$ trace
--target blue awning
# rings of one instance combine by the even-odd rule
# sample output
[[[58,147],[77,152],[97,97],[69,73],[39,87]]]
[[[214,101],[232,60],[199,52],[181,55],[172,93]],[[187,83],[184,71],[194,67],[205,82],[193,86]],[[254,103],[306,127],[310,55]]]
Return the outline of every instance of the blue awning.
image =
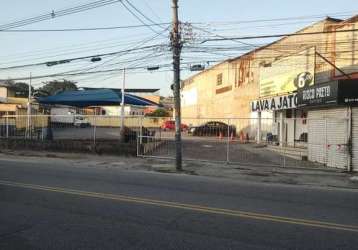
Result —
[[[37,98],[39,103],[43,104],[56,105],[64,105],[78,107],[101,106],[120,105],[122,100],[122,96],[120,91],[114,91],[110,89],[101,89],[99,90],[88,90],[70,91],[66,91],[53,96],[43,97]],[[141,97],[125,93],[124,99],[124,103],[128,105],[145,106],[156,106],[160,105],[156,103]]]

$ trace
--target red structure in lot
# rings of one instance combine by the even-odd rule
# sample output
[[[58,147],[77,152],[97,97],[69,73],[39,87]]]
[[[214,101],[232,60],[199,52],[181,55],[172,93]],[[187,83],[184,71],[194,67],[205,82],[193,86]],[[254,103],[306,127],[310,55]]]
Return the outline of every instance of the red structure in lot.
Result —
[[[162,124],[161,128],[164,130],[175,130],[175,121],[166,121]],[[189,127],[185,124],[181,124],[181,130],[187,130],[188,128]]]

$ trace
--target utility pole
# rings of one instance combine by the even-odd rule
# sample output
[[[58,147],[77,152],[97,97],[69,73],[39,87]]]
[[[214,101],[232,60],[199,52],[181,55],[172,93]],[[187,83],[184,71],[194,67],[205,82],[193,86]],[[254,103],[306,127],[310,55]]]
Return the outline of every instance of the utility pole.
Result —
[[[123,142],[125,141],[125,137],[124,120],[125,112],[124,108],[125,102],[125,81],[126,81],[125,77],[126,71],[124,67],[123,69],[123,76],[121,92],[121,113],[120,130],[120,141]]]
[[[179,31],[178,8],[178,0],[172,0],[173,19],[171,39],[173,55],[174,84],[174,98],[175,120],[175,134],[176,156],[176,167],[177,171],[182,171],[182,152],[181,129],[181,112],[180,89],[180,56],[182,43],[181,45],[181,39]]]

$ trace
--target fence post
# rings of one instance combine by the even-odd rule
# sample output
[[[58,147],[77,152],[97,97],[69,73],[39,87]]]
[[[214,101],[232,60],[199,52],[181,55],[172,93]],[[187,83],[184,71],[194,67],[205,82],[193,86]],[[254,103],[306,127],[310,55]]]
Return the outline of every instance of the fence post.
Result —
[[[257,125],[257,144],[261,144],[261,134],[262,126],[261,121],[262,123],[261,119],[262,115],[261,112],[258,112]]]
[[[140,126],[139,137],[140,135],[139,140],[139,144],[142,145],[142,140],[143,136],[142,132],[143,134],[143,116],[140,116]]]
[[[346,146],[348,150],[347,168],[347,171],[352,172],[353,170],[352,162],[353,154],[352,133],[352,106],[348,107],[348,115],[347,126],[348,134],[347,132]]]
[[[96,122],[97,116],[95,112],[94,118],[93,116],[94,119],[93,120],[94,124],[93,129],[93,145],[95,150],[96,146]]]
[[[230,131],[231,133],[230,128],[230,119],[228,119],[227,125],[228,123],[227,136],[227,147],[226,151],[227,149],[226,159],[226,163],[229,164],[230,160]]]
[[[325,118],[325,158],[324,160],[327,167],[328,163],[328,152],[329,154],[328,149],[328,145],[327,130],[327,118]]]
[[[43,115],[41,115],[41,140],[44,141],[44,137],[45,125],[45,116]]]
[[[8,140],[9,136],[9,123],[8,112],[6,112],[6,122],[5,120],[6,124],[6,137]]]

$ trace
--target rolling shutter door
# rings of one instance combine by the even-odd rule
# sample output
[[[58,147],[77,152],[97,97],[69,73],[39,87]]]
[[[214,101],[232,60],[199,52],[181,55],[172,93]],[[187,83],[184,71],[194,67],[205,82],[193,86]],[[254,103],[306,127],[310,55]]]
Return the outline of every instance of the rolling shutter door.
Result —
[[[347,168],[349,156],[347,144],[348,138],[348,116],[347,108],[336,108],[334,109],[316,110],[308,112],[308,156],[310,161],[326,164],[329,167],[340,168],[344,169]]]
[[[353,169],[354,171],[358,171],[358,108],[354,107],[356,108],[352,108],[352,163]]]
[[[325,121],[316,117],[316,112],[308,112],[308,122],[307,120],[308,126],[308,159],[311,161],[321,163],[326,163],[327,159],[326,158],[326,151],[325,147],[321,146],[326,143],[325,137],[326,133],[325,126]]]

